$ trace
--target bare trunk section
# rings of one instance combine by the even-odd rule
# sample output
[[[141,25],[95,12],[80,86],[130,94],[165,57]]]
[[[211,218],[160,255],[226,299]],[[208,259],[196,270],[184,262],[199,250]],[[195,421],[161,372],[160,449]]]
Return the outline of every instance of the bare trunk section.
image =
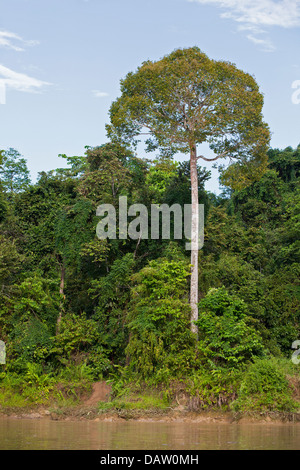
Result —
[[[198,195],[198,186],[197,163],[197,157],[196,144],[191,145],[190,158],[191,191],[192,207],[191,236],[191,266],[190,293],[191,319],[191,331],[197,335],[198,333],[198,329],[194,322],[198,319],[198,268],[199,226],[198,222],[199,220]]]
[[[65,268],[63,264],[61,264],[60,269],[61,271],[60,288],[59,292],[61,297],[61,301],[59,315],[57,320],[56,329],[56,334],[58,334],[59,333],[60,325],[62,317],[63,311],[64,292],[65,278]]]

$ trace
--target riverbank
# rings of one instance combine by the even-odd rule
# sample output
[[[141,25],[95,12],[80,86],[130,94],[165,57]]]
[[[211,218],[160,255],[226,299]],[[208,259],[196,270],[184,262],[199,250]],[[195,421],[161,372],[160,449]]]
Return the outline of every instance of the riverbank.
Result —
[[[0,416],[18,419],[76,420],[74,421],[90,420],[118,422],[132,421],[183,422],[202,422],[235,423],[251,422],[274,423],[300,423],[300,377],[298,371],[288,369],[286,363],[266,361],[261,361],[253,365],[248,375],[236,376],[227,376],[228,380],[224,383],[224,376],[200,376],[193,379],[175,380],[155,385],[145,382],[126,380],[122,376],[117,380],[103,380],[96,382],[80,377],[75,380],[58,380],[52,376],[32,374],[28,376],[4,375],[0,388]]]
[[[269,412],[235,413],[230,411],[212,410],[201,410],[197,412],[191,412],[180,406],[163,410],[154,409],[132,410],[125,410],[113,409],[108,412],[99,411],[99,407],[95,406],[87,406],[83,404],[69,407],[53,406],[50,407],[10,408],[1,407],[0,412],[0,418],[42,420],[67,421],[120,422],[131,421],[165,423],[169,422],[196,423],[219,423],[230,424],[236,423],[245,424],[249,423],[270,424],[295,424],[300,425],[300,413],[274,412]]]

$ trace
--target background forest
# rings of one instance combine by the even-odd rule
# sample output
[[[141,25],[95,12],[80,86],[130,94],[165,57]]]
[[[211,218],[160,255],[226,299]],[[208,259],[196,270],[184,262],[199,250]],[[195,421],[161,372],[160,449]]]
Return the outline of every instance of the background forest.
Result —
[[[108,380],[113,384],[115,400],[119,400],[130,387],[156,387],[163,391],[164,404],[182,387],[190,394],[190,408],[196,409],[214,406],[230,407],[234,410],[298,411],[299,406],[299,365],[291,360],[293,342],[300,339],[299,319],[300,229],[300,148],[270,149],[268,169],[259,181],[241,190],[225,189],[219,197],[206,191],[205,184],[211,172],[198,166],[199,202],[205,206],[205,241],[199,255],[199,338],[197,342],[190,330],[189,281],[190,252],[185,251],[185,240],[99,240],[96,235],[96,207],[103,203],[112,203],[118,212],[118,196],[127,195],[128,204],[190,204],[190,175],[188,162],[178,163],[162,155],[153,161],[139,158],[121,145],[107,143],[95,148],[87,147],[85,157],[61,156],[69,167],[40,173],[37,182],[31,183],[25,159],[14,149],[2,151],[0,165],[0,339],[6,343],[6,363],[0,372],[0,401],[8,406],[13,392],[15,405],[18,397],[19,403],[43,403],[53,396],[63,399],[78,395],[78,384],[85,388],[95,381]]]

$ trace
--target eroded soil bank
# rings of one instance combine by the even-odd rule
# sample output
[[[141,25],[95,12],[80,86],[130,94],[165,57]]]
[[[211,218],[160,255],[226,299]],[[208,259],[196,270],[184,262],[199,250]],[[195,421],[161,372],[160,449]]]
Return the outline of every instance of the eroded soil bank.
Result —
[[[241,423],[292,424],[300,425],[300,413],[269,412],[237,413],[215,409],[191,411],[188,407],[182,396],[176,398],[173,404],[162,409],[151,406],[142,409],[136,408],[123,408],[116,405],[107,409],[102,405],[111,403],[111,395],[112,391],[110,385],[105,382],[95,382],[90,393],[81,398],[80,402],[69,406],[62,405],[61,403],[54,402],[45,406],[38,405],[25,407],[7,407],[4,403],[0,404],[0,418],[23,419],[34,419],[80,421],[85,420],[113,422],[121,422],[132,420],[143,422],[181,422],[186,423],[190,422],[201,423]]]

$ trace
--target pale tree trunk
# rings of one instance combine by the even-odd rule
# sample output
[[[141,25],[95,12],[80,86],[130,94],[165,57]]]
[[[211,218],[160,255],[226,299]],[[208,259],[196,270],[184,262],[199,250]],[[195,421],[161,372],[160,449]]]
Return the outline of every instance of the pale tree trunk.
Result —
[[[190,292],[191,320],[191,331],[197,335],[198,333],[198,329],[194,322],[194,321],[198,320],[198,250],[199,226],[198,222],[199,218],[198,197],[198,186],[197,163],[197,157],[196,144],[191,145],[190,158],[191,193],[192,205],[191,237],[191,265]]]
[[[56,334],[58,334],[59,333],[60,325],[62,317],[63,311],[64,290],[65,278],[65,268],[63,263],[61,266],[61,271],[60,288],[59,292],[61,297],[61,302],[59,314],[57,321],[56,328]]]

